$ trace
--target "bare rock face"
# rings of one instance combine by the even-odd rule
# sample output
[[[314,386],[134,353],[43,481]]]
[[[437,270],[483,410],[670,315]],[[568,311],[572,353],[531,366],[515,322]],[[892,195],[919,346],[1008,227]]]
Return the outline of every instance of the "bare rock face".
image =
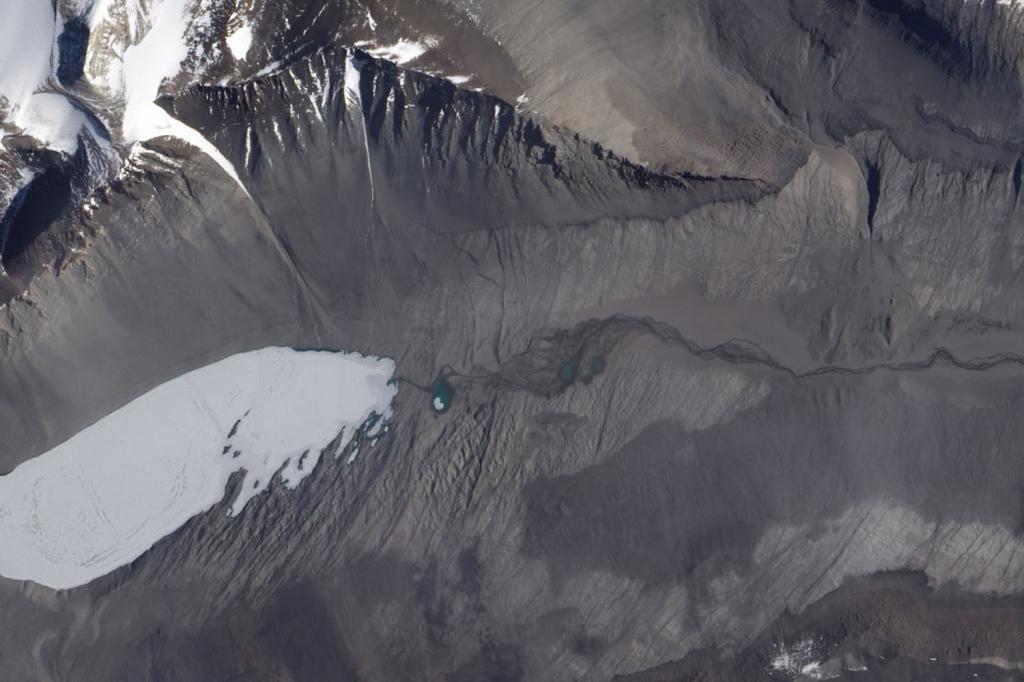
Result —
[[[68,152],[20,127],[6,99],[0,149],[0,296],[0,468],[5,474],[166,380],[237,352],[269,346],[351,350],[395,359],[398,387],[393,419],[379,439],[360,434],[340,459],[328,458],[294,491],[277,482],[235,518],[227,516],[237,477],[219,506],[192,519],[131,564],[77,589],[54,591],[30,582],[1,581],[0,660],[9,680],[563,680],[1014,679],[1022,673],[1022,343],[1021,94],[1022,9],[1015,3],[925,0],[662,2],[471,0],[332,2],[65,1],[55,4],[51,70],[37,90],[67,100],[83,121]],[[114,77],[117,65],[176,10],[181,59],[145,101]],[[166,127],[144,137],[128,135],[132,96]]]

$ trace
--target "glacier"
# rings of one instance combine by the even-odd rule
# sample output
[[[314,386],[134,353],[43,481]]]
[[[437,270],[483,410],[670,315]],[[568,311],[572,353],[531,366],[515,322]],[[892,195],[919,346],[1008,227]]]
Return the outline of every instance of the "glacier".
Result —
[[[237,515],[278,476],[285,488],[295,488],[317,466],[321,453],[329,448],[339,455],[365,423],[370,437],[385,427],[397,389],[392,380],[394,361],[355,354],[273,347],[234,355],[161,384],[47,452],[24,462],[0,480],[0,575],[62,589],[83,585],[135,560],[160,539],[222,500],[231,475],[245,471],[228,514]]]

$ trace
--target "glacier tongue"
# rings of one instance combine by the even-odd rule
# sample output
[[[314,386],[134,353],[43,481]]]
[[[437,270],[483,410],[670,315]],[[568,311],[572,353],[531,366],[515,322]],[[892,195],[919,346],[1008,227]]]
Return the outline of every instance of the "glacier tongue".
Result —
[[[233,165],[217,148],[198,131],[176,119],[154,103],[149,103],[140,113],[139,119],[135,123],[135,130],[139,136],[137,141],[141,142],[162,137],[172,137],[193,146],[212,159],[238,186],[251,201],[252,198]]]
[[[183,62],[189,53],[186,41],[186,33],[196,4],[195,0],[164,0],[152,9],[151,24],[142,40],[128,48],[122,56],[121,83],[125,105],[121,132],[125,142],[142,142],[162,136],[174,137],[195,147],[215,161],[246,195],[250,196],[233,165],[219,150],[196,130],[177,120],[154,103],[158,97],[161,83],[179,74]]]

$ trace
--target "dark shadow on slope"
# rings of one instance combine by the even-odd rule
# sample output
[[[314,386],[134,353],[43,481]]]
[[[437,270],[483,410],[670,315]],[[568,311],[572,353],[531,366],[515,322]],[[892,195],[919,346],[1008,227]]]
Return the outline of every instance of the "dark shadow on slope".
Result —
[[[0,250],[3,266],[16,271],[18,261],[35,241],[54,223],[67,206],[72,194],[71,174],[68,168],[61,166],[51,166],[42,172],[25,188],[20,192],[0,227]]]
[[[57,73],[59,82],[66,87],[73,85],[83,74],[90,32],[88,26],[83,18],[77,17],[66,21],[63,31],[58,38],[59,59]]]

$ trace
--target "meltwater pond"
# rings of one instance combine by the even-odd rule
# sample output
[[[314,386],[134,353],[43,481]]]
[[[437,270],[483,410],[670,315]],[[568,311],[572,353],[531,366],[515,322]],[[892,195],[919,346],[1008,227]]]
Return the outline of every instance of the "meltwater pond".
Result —
[[[442,377],[438,377],[433,383],[431,387],[432,401],[432,405],[435,411],[443,413],[449,409],[454,399],[455,392],[454,388],[449,381]]]
[[[246,472],[230,511],[235,516],[278,475],[284,485],[292,489],[317,466],[321,453],[333,443],[336,456],[370,418],[378,424],[389,418],[395,392],[393,360],[344,353],[268,348],[229,357],[161,384],[51,450],[21,464],[7,476],[0,477],[0,576],[36,582],[57,589],[79,586],[133,561],[161,538],[222,500],[229,477],[240,469]]]

